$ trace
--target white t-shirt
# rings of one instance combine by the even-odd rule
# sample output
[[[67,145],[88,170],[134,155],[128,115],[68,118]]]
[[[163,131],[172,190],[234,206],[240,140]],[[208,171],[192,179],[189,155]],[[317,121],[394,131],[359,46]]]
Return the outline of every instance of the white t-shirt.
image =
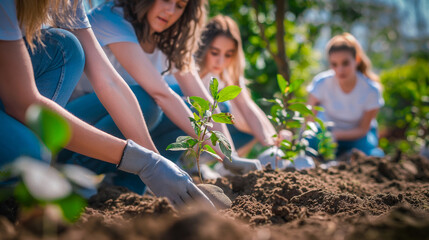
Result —
[[[379,84],[371,80],[361,73],[357,73],[358,76],[356,85],[352,91],[348,93],[344,93],[339,85],[338,81],[335,77],[335,72],[332,70],[328,70],[317,75],[307,88],[307,91],[319,100],[321,105],[325,110],[322,115],[323,115],[324,121],[332,121],[334,124],[334,128],[345,130],[357,128],[364,112],[379,108],[384,105],[384,100],[383,100]],[[374,118],[372,125],[376,125],[376,122]]]
[[[0,0],[0,40],[8,40],[12,41],[21,39],[23,36],[23,31],[21,31],[17,17],[15,2],[14,0]],[[83,5],[82,0],[78,0],[79,2],[77,6],[76,12],[76,16],[74,17],[74,21],[72,25],[68,27],[64,26],[58,26],[60,27],[76,29],[88,28],[91,27],[87,17],[85,13]],[[71,0],[72,6],[75,0]]]
[[[88,18],[90,22],[94,33],[96,37],[113,66],[129,85],[138,84],[131,76],[121,65],[107,45],[112,43],[121,42],[129,42],[139,44],[137,36],[131,23],[126,20],[123,16],[123,9],[119,7],[114,7],[113,2],[106,2],[91,10],[88,15]],[[168,61],[166,55],[160,50],[157,47],[152,54],[144,52],[159,73],[163,73],[168,67]],[[72,95],[71,100],[94,91],[89,81],[85,75],[83,75],[76,87]],[[164,80],[170,85],[175,83],[175,78],[169,74],[165,73],[164,76]],[[175,71],[174,69],[169,72]]]

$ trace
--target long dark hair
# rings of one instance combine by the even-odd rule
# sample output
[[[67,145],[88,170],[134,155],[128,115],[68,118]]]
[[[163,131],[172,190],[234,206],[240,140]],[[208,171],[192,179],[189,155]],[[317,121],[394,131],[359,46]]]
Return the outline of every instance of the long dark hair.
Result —
[[[229,66],[227,66],[226,70],[233,82],[228,84],[239,85],[239,79],[244,76],[244,72],[245,60],[244,53],[242,48],[242,44],[240,32],[239,28],[236,22],[231,18],[227,16],[221,15],[217,15],[211,19],[204,29],[202,33],[201,41],[198,49],[195,55],[196,61],[200,68],[200,70],[204,67],[205,63],[205,57],[211,44],[216,37],[220,36],[224,36],[234,41],[236,48],[235,54],[233,60]],[[224,77],[220,75],[221,79]]]
[[[168,68],[164,71],[169,71],[173,63],[178,70],[188,70],[190,66],[192,58],[192,54],[197,50],[200,32],[205,22],[206,12],[206,0],[189,0],[183,13],[179,19],[174,24],[164,31],[159,33],[155,33],[155,40],[158,48],[167,56],[168,62]],[[124,9],[124,18],[132,24],[140,42],[145,42],[149,37],[150,28],[147,19],[148,12],[154,4],[155,0],[115,0],[114,5]]]

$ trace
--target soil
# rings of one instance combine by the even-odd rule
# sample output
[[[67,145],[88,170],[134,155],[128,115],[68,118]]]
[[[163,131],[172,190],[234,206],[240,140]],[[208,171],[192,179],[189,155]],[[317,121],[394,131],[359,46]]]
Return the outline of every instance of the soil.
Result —
[[[262,240],[275,239],[413,239],[429,239],[429,159],[417,156],[404,156],[380,158],[368,157],[359,152],[355,152],[338,166],[327,169],[320,168],[299,171],[289,170],[283,171],[273,170],[269,165],[265,170],[254,172],[241,176],[217,179],[209,182],[220,187],[232,201],[232,206],[216,213],[194,206],[180,212],[175,210],[165,198],[157,198],[150,196],[140,196],[119,187],[102,188],[97,195],[91,198],[85,212],[77,223],[58,227],[51,239],[184,239],[258,239]],[[16,206],[9,202],[0,206],[0,239],[43,239],[43,231],[38,231],[16,220]]]

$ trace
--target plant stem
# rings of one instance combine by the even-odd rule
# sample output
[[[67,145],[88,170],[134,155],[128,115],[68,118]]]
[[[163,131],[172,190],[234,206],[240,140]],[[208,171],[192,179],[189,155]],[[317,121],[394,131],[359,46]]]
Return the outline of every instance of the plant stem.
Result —
[[[199,162],[200,156],[201,151],[200,144],[199,144],[197,156],[196,155],[197,167],[199,176],[201,183],[204,183],[201,175],[200,166]]]

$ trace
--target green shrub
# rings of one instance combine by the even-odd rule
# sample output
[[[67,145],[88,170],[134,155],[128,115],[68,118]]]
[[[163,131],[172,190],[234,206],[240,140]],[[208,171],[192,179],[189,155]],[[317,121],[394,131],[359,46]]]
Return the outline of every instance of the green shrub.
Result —
[[[384,88],[383,95],[385,101],[385,105],[380,111],[378,118],[380,124],[388,129],[390,133],[388,137],[380,140],[380,146],[387,152],[391,152],[395,149],[399,149],[403,152],[410,153],[416,152],[423,146],[429,143],[429,88],[429,64],[427,60],[419,59],[411,59],[408,63],[390,70],[383,72],[380,77]]]

